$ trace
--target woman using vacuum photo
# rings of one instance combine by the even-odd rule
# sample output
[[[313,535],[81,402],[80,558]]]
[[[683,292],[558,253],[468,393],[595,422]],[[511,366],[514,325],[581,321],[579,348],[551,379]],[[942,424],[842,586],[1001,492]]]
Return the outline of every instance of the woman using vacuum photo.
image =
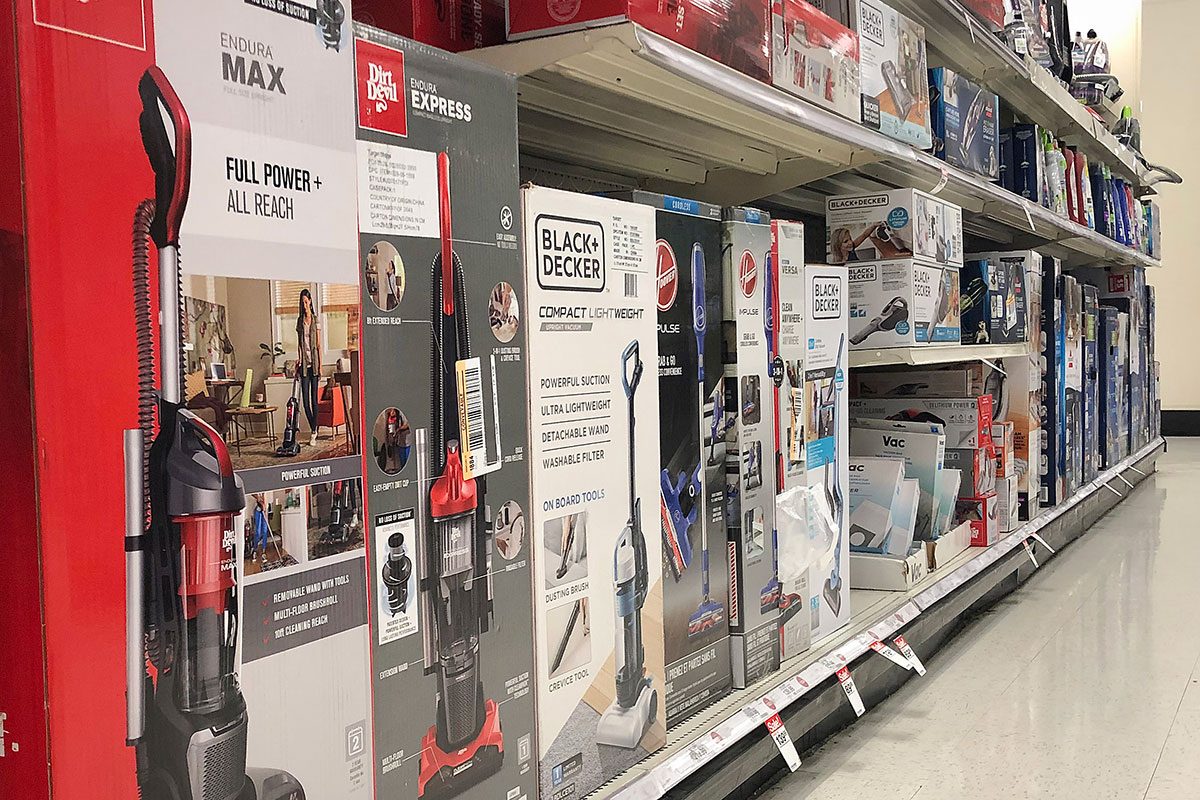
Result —
[[[318,437],[317,429],[318,391],[321,364],[320,331],[314,309],[310,290],[306,288],[301,290],[299,298],[299,311],[296,326],[298,346],[298,357],[296,367],[304,411],[312,432],[310,444],[315,445]]]

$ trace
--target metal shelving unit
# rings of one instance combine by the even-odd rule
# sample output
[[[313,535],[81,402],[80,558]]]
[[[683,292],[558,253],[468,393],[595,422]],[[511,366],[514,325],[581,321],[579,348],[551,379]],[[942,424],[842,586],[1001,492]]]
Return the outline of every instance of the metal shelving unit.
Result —
[[[1104,261],[1115,264],[1157,267],[1159,262],[1066,219],[991,182],[740,73],[629,22],[475,50],[467,55],[519,75],[519,135],[523,153],[545,170],[600,186],[634,186],[725,205],[765,202],[823,214],[823,196],[853,186],[860,190],[905,186],[934,191],[963,207],[966,228],[991,240],[1016,247],[1037,246],[1072,266]]]
[[[1029,344],[1015,344],[926,346],[850,351],[849,366],[853,368],[894,365],[923,366],[979,360],[994,361],[1010,357],[1020,357],[1029,355]]]

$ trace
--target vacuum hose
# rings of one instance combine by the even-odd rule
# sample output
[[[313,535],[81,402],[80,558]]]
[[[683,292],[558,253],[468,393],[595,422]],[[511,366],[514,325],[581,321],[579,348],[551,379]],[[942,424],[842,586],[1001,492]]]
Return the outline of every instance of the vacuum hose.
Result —
[[[150,227],[155,211],[155,200],[145,199],[137,207],[133,228],[133,286],[137,358],[137,420],[143,436],[142,470],[143,530],[148,528],[150,521],[149,450],[155,432],[158,401],[155,384],[155,364],[150,272]]]

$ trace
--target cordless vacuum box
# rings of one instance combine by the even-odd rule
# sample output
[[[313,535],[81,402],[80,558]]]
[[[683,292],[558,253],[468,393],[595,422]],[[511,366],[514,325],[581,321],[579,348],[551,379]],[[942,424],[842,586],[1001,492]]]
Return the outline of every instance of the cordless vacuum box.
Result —
[[[848,265],[849,346],[850,350],[866,350],[934,344],[957,344],[961,337],[959,310],[960,271],[923,261],[904,259]]]
[[[1061,425],[1063,436],[1060,446],[1065,496],[1069,497],[1082,485],[1083,467],[1083,297],[1082,287],[1076,279],[1068,274],[1061,278],[1062,285],[1063,349],[1059,366],[1063,390],[1063,414]]]
[[[921,149],[928,149],[932,146],[925,35],[924,27],[877,0],[858,0],[857,31],[860,38],[862,121],[864,125]]]
[[[1119,359],[1121,335],[1118,325],[1118,311],[1110,306],[1100,306],[1098,310],[1099,327],[1098,346],[1099,390],[1098,396],[1099,410],[1098,438],[1102,470],[1115,466],[1121,459],[1120,438],[1120,423],[1121,407],[1119,402],[1120,388],[1124,382],[1124,366]]]
[[[969,255],[960,273],[962,336],[962,344],[1005,344],[1026,342],[1028,337],[1028,306],[1027,269],[1028,253],[1019,251],[1013,253],[992,252]]]
[[[630,21],[712,59],[764,82],[770,82],[770,0],[721,0],[711,3],[682,0],[676,4],[649,0],[510,0],[506,3],[508,37],[510,41]]]
[[[1042,262],[1041,316],[1042,320],[1041,351],[1041,362],[1044,366],[1043,382],[1041,455],[1039,469],[1039,504],[1045,508],[1053,508],[1065,499],[1064,483],[1066,470],[1063,460],[1062,442],[1065,436],[1063,429],[1065,417],[1064,362],[1066,327],[1064,323],[1061,262],[1055,258],[1044,255]]]
[[[781,588],[777,577],[775,531],[776,459],[774,455],[774,396],[768,352],[769,328],[772,324],[766,270],[772,243],[769,215],[750,208],[726,208],[723,215],[723,353],[727,447],[726,454],[726,510],[728,579],[730,586],[731,649],[735,687],[741,688],[778,669],[780,658],[778,628]]]
[[[659,354],[657,373],[660,401],[660,502],[663,563],[663,632],[667,677],[664,702],[667,725],[672,726],[732,690],[729,643],[728,584],[721,569],[725,532],[725,482],[724,399],[721,327],[721,208],[672,196],[633,191],[628,198],[655,208],[655,281]],[[714,560],[718,567],[715,582],[710,568]]]
[[[873,193],[837,196],[826,198],[827,263],[839,264],[852,262],[914,258],[950,265],[961,265],[963,261],[963,241],[961,208],[917,189],[892,189]]]
[[[859,39],[857,33],[804,0],[772,0],[772,79],[775,86],[858,122],[861,118],[859,63]]]
[[[530,186],[522,191],[525,279],[531,327],[527,360],[532,435],[530,449],[535,645],[540,796],[580,798],[665,743],[662,536],[654,534],[660,475],[657,311],[655,301],[655,210],[647,205]]]
[[[929,93],[934,155],[953,165],[994,180],[999,179],[999,105],[998,96],[945,66],[929,69]]]
[[[416,797],[487,798],[536,792],[532,582],[534,547],[525,516],[531,512],[528,464],[525,292],[520,256],[513,79],[489,67],[362,25],[355,43],[358,78],[359,249],[363,265],[362,405],[372,450],[365,457],[375,731],[375,772],[380,794]]]
[[[1083,382],[1082,401],[1082,469],[1081,484],[1094,480],[1100,468],[1100,445],[1098,439],[1099,417],[1099,368],[1098,295],[1096,287],[1083,284],[1082,337],[1082,378]]]

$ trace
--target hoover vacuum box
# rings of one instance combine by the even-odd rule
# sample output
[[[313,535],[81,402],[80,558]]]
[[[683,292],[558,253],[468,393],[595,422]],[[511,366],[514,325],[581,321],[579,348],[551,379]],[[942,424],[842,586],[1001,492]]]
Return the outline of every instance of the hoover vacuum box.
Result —
[[[530,424],[537,432],[530,444],[536,679],[541,796],[580,798],[665,743],[662,536],[654,536],[659,483],[659,397],[655,291],[655,210],[645,205],[530,186],[522,191],[526,285],[530,318],[539,321],[529,329],[528,371]]]
[[[465,59],[373,29],[359,27],[356,49],[359,84],[359,246],[364,259],[362,348],[363,406],[374,452],[365,454],[371,585],[372,655],[376,727],[377,787],[393,796],[485,798],[535,792],[532,585],[533,547],[525,533],[530,515],[523,270],[517,247],[519,229],[505,229],[500,214],[518,205],[513,78]],[[378,100],[388,76],[423,82],[473,109],[469,119],[412,113]]]
[[[893,260],[905,258],[916,258],[949,265],[962,265],[963,259],[962,208],[915,189],[893,189],[874,193],[830,197],[826,199],[827,263],[838,264],[859,261]]]
[[[906,259],[849,265],[849,346],[852,351],[935,344],[957,344],[961,337],[959,310],[959,277],[957,269],[945,268],[927,262]]]
[[[999,179],[999,105],[997,95],[983,88],[947,67],[937,67],[929,70],[929,91],[934,155],[953,165],[994,180]]]
[[[724,400],[721,317],[721,208],[681,198],[634,191],[626,198],[655,208],[655,277],[659,355],[657,368],[660,402],[660,499],[663,560],[663,632],[667,677],[664,702],[667,725],[672,726],[729,692],[732,687],[729,638],[729,586],[721,567],[725,536],[725,479]],[[716,549],[717,579],[712,581],[710,553]]]
[[[857,33],[804,0],[773,0],[771,5],[772,15],[772,78],[775,86],[802,97],[857,122],[861,120],[859,64],[859,39]]]
[[[777,576],[775,530],[776,460],[774,453],[774,395],[768,355],[768,342],[773,313],[769,302],[767,261],[772,248],[770,219],[765,213],[749,208],[727,208],[723,213],[723,347],[726,426],[727,564],[731,595],[730,623],[734,686],[741,688],[778,669],[780,659],[778,630],[781,589]]]
[[[924,27],[877,0],[859,0],[857,29],[860,39],[862,121],[865,126],[924,150],[930,149],[932,143],[925,33]]]
[[[506,4],[508,37],[510,41],[608,25],[627,19],[712,59],[764,82],[770,82],[770,0],[721,0],[712,4],[686,0],[671,4],[647,0],[511,0]]]

